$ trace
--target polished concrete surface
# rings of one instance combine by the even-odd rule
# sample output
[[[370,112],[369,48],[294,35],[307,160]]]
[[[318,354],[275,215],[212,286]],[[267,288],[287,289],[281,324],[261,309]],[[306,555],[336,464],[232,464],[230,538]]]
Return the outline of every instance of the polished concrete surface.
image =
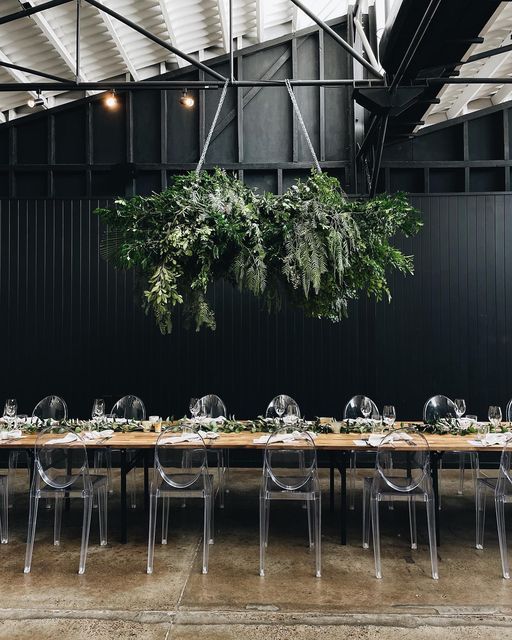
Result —
[[[0,547],[0,638],[33,638],[96,639],[111,638],[166,639],[304,639],[343,638],[395,640],[493,638],[512,639],[512,581],[502,580],[492,500],[489,501],[485,551],[474,549],[474,496],[468,481],[465,496],[457,496],[454,471],[443,473],[442,545],[439,549],[439,582],[431,579],[424,512],[418,507],[419,549],[409,549],[406,505],[397,504],[394,511],[381,509],[383,580],[374,579],[373,551],[361,549],[361,496],[358,492],[355,512],[350,512],[349,543],[345,548],[338,543],[339,510],[329,514],[326,473],[322,472],[324,488],[322,551],[322,579],[314,578],[313,556],[307,546],[306,513],[298,503],[272,506],[266,577],[258,576],[258,471],[232,469],[225,511],[216,510],[216,539],[211,549],[209,575],[201,575],[201,509],[190,500],[184,509],[178,503],[171,512],[169,544],[156,546],[154,575],[145,574],[147,545],[146,534],[147,520],[139,494],[139,507],[129,513],[129,544],[118,543],[118,489],[110,501],[109,546],[99,548],[96,513],[93,518],[86,575],[77,575],[81,524],[81,503],[75,499],[69,512],[64,514],[61,547],[52,546],[52,510],[41,509],[31,575],[23,574],[27,513],[25,493],[26,473],[18,471],[16,499],[11,513],[10,543]]]

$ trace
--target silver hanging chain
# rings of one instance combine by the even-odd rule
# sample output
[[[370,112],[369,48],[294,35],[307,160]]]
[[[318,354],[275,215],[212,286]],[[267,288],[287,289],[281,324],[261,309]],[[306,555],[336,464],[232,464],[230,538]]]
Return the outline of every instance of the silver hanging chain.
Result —
[[[225,99],[229,83],[229,79],[226,79],[219,102],[215,115],[213,120],[207,137],[205,141],[204,147],[199,160],[198,164],[196,168],[196,174],[197,176],[200,172],[204,163],[206,156],[211,140],[214,131]]]
[[[302,128],[304,136],[306,140],[314,162],[316,169],[320,174],[322,171],[316,154],[312,143],[308,133],[294,93],[289,79],[286,79],[285,82],[291,101],[295,111],[296,116]]]

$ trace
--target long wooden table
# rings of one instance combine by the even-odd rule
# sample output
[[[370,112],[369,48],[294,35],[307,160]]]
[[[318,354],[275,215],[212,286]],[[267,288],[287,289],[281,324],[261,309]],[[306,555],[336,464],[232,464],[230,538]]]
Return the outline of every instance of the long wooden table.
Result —
[[[116,432],[108,439],[96,441],[87,439],[85,443],[88,449],[106,448],[119,451],[120,461],[121,508],[120,537],[124,544],[127,540],[127,502],[126,479],[128,472],[140,463],[144,469],[144,493],[146,509],[148,504],[149,470],[152,463],[152,452],[160,434],[153,432]],[[356,444],[356,440],[367,439],[368,435],[359,433],[341,434],[317,434],[314,442],[318,451],[328,453],[330,464],[330,508],[334,511],[334,468],[338,469],[341,481],[340,504],[341,508],[340,529],[341,544],[347,544],[348,505],[347,500],[347,470],[349,466],[351,452],[375,452],[376,448]],[[501,452],[502,446],[476,446],[470,443],[478,436],[440,435],[424,434],[430,451],[433,485],[436,502],[438,498],[438,480],[439,460],[444,452]],[[255,444],[254,440],[260,436],[269,434],[246,432],[239,433],[221,433],[218,438],[205,440],[206,449],[216,449],[265,450],[265,444]],[[20,449],[30,452],[34,447],[37,435],[27,435],[17,440],[0,440],[0,449]],[[410,446],[405,442],[396,441],[393,445],[394,450],[411,451]],[[439,513],[436,509],[436,529],[439,542],[440,538]],[[301,444],[299,440],[293,446],[300,448]],[[69,443],[65,446],[74,447],[73,443]],[[132,456],[128,455],[131,451],[136,453]]]

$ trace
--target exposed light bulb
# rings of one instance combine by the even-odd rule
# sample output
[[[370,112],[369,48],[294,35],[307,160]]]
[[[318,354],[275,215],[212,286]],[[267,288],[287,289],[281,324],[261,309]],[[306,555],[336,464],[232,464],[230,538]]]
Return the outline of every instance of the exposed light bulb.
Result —
[[[42,97],[40,91],[37,92],[37,98],[32,96],[27,100],[27,104],[29,108],[33,108],[37,106],[44,106],[45,104],[45,100],[43,96]]]
[[[104,101],[105,105],[110,109],[115,109],[118,105],[118,100],[114,90],[108,94],[107,95]]]
[[[186,89],[185,89],[182,94],[180,98],[180,104],[186,108],[190,109],[191,108],[195,105],[195,100],[193,96],[189,94],[188,93]]]

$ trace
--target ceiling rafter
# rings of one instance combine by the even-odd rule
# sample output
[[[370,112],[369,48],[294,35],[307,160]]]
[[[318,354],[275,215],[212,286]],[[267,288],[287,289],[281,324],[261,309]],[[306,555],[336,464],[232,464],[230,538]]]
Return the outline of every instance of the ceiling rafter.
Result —
[[[229,23],[229,9],[227,5],[227,0],[217,0],[217,8],[218,10],[222,36],[223,48],[227,54],[230,50]]]
[[[3,69],[15,80],[20,83],[28,83],[32,80],[22,71],[8,67],[0,67]],[[0,61],[10,64],[13,64],[12,60],[0,49]],[[37,97],[37,91],[27,91],[31,96],[35,98]]]
[[[128,71],[134,80],[137,81],[141,78],[134,64],[121,40],[118,32],[111,17],[102,11],[98,9],[98,11],[108,31],[111,38],[115,44],[118,51],[123,60]],[[103,5],[104,0],[100,0]]]
[[[477,97],[481,90],[481,85],[473,84],[465,87],[454,102],[447,111],[447,116],[449,119],[454,118],[461,114],[468,103]],[[512,51],[502,55],[498,55],[488,59],[480,68],[477,73],[471,73],[471,77],[482,78],[487,78],[497,74],[499,70],[505,63],[509,62],[512,56]],[[510,43],[511,33],[503,40],[500,46]]]
[[[159,0],[159,4],[161,9],[169,39],[172,46],[178,48],[177,40],[175,32],[173,27],[170,13],[169,8],[167,4],[167,0]],[[183,59],[179,56],[175,56],[175,59],[179,68],[185,67],[188,63]]]
[[[45,17],[40,12],[29,17],[36,23],[47,39],[64,62],[73,73],[74,74],[76,70],[76,61],[62,42],[55,32],[53,28]],[[80,70],[80,76],[82,81],[86,82],[90,81],[84,73]],[[30,7],[34,6],[33,2],[26,2]]]

